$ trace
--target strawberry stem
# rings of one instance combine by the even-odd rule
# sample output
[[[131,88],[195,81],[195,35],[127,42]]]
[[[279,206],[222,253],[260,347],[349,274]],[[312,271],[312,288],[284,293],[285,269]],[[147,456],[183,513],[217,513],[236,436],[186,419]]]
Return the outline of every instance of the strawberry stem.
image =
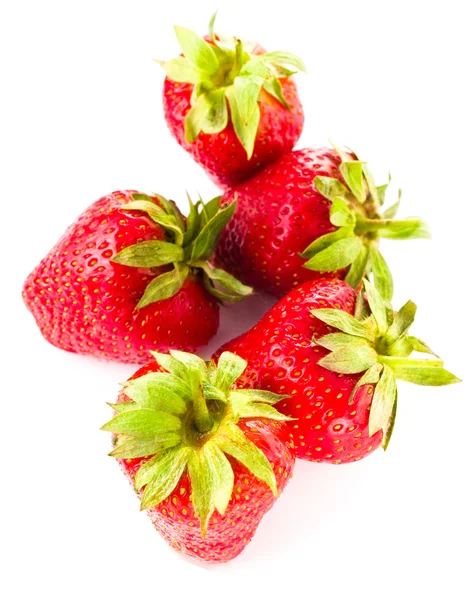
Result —
[[[195,390],[193,396],[194,418],[194,422],[197,429],[200,433],[206,433],[211,429],[213,425],[213,421],[210,415],[203,392],[202,386],[200,385],[198,390]]]
[[[355,233],[359,235],[366,233],[377,233],[380,237],[384,237],[396,239],[421,238],[426,238],[430,236],[426,224],[419,218],[413,217],[401,220],[389,219],[364,219],[358,216],[356,220]]]

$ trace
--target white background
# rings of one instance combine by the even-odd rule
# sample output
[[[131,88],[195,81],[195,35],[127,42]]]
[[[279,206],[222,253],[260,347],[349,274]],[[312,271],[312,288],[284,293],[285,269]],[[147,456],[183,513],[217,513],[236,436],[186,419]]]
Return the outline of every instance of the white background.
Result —
[[[380,184],[390,168],[405,194],[401,216],[420,214],[429,221],[435,240],[383,244],[396,279],[396,306],[412,297],[420,306],[414,331],[442,354],[448,367],[467,381],[448,388],[424,389],[401,383],[397,426],[389,451],[346,467],[298,462],[293,480],[272,511],[264,519],[252,543],[240,557],[227,565],[209,568],[188,563],[168,548],[138,508],[138,502],[114,461],[107,456],[111,440],[99,428],[111,415],[105,402],[114,400],[120,382],[135,370],[130,366],[102,363],[55,349],[43,340],[19,297],[23,280],[81,210],[104,194],[119,188],[153,190],[182,201],[186,189],[211,198],[217,190],[166,131],[160,98],[163,75],[152,57],[169,58],[179,53],[171,25],[178,23],[204,32],[216,1],[3,1],[0,15],[1,73],[1,334],[1,525],[0,594],[4,599],[161,598],[175,590],[176,597],[213,598],[302,596],[333,599],[422,598],[471,598],[471,466],[470,311],[471,207],[470,162],[470,33],[465,1],[325,2],[302,3],[221,2],[217,30],[259,40],[268,50],[289,49],[305,58],[310,75],[297,77],[306,113],[306,125],[299,147],[327,145],[329,139],[353,147],[372,167]],[[222,329],[212,348],[253,323],[268,306],[256,298],[223,313]]]

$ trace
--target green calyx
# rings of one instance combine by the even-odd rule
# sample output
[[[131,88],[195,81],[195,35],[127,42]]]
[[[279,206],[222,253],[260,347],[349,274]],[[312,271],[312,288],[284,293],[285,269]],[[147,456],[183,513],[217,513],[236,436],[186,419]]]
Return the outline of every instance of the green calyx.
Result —
[[[382,430],[383,436],[382,444],[385,450],[388,445],[394,425],[397,401],[397,379],[421,385],[440,386],[460,382],[458,378],[443,368],[443,363],[423,341],[409,334],[409,328],[413,322],[417,306],[410,300],[395,314],[389,302],[384,300],[374,286],[369,281],[364,280],[365,292],[359,292],[356,308],[355,316],[337,309],[319,309],[310,311],[315,317],[339,331],[335,333],[330,333],[313,341],[331,351],[317,363],[334,372],[346,374],[364,373],[353,389],[349,403],[353,402],[354,394],[360,386],[368,384],[375,385],[369,420],[369,436],[374,435],[377,431]],[[434,357],[429,359],[418,358],[409,356],[414,352],[428,354]]]
[[[297,71],[287,68],[287,65],[299,71],[305,71],[304,63],[293,54],[279,51],[258,55],[252,53],[253,48],[239,39],[215,34],[214,29],[215,13],[210,22],[210,32],[208,41],[189,29],[182,27],[174,27],[183,55],[166,62],[158,61],[166,72],[168,78],[174,81],[193,84],[192,107],[185,118],[185,135],[188,142],[193,143],[200,133],[215,134],[225,129],[231,119],[236,135],[247,153],[248,160],[252,157],[260,116],[260,112],[258,104],[262,90],[274,97],[285,109],[291,110],[284,96],[280,79],[289,77]]]
[[[138,309],[157,301],[172,297],[179,291],[187,279],[193,275],[201,279],[206,289],[220,301],[235,302],[252,293],[252,288],[244,285],[226,271],[213,267],[209,260],[213,255],[222,231],[233,215],[236,207],[236,201],[224,208],[220,207],[219,196],[205,204],[200,199],[195,205],[188,196],[189,214],[186,221],[175,204],[159,195],[133,194],[133,201],[123,206],[122,210],[144,211],[154,222],[163,228],[166,234],[166,241],[158,240],[144,241],[123,249],[110,260],[114,262],[131,267],[151,269],[168,265],[173,268],[156,276],[148,285],[137,306]]]
[[[403,239],[430,238],[427,226],[421,219],[414,217],[398,220],[394,219],[399,207],[401,194],[399,190],[397,203],[386,209],[382,209],[388,184],[376,186],[366,163],[359,161],[355,155],[336,149],[342,160],[339,169],[345,183],[333,177],[316,176],[314,183],[316,190],[331,202],[330,222],[339,229],[322,236],[309,245],[299,256],[307,260],[303,267],[320,272],[332,272],[349,267],[345,280],[355,289],[365,276],[373,275],[375,285],[385,300],[391,300],[393,293],[393,279],[387,264],[378,248],[379,238]]]
[[[193,508],[200,521],[202,535],[205,536],[210,518],[215,509],[221,514],[225,512],[233,491],[234,475],[228,456],[233,457],[270,488],[277,495],[275,474],[266,456],[236,425],[241,418],[262,418],[282,421],[289,420],[272,406],[284,397],[268,391],[245,389],[232,389],[233,385],[245,370],[247,363],[235,354],[224,352],[216,365],[213,361],[205,362],[196,355],[171,350],[169,354],[152,353],[157,362],[166,372],[152,372],[125,383],[124,392],[131,401],[110,405],[117,415],[101,428],[116,435],[115,446],[110,455],[116,458],[149,458],[136,472],[135,489],[141,492],[141,510],[147,509],[165,500],[173,491],[187,469],[190,478]]]

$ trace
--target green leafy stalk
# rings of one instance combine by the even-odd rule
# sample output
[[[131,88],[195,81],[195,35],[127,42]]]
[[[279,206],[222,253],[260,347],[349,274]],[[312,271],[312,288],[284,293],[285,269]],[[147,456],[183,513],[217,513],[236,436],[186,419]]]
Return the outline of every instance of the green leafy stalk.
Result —
[[[394,219],[400,203],[400,193],[397,203],[381,212],[387,186],[376,186],[372,176],[366,164],[358,160],[355,154],[336,149],[341,159],[338,177],[317,176],[314,180],[314,186],[319,193],[331,202],[330,215],[330,222],[337,229],[313,241],[299,256],[306,260],[304,267],[321,273],[336,272],[349,267],[345,279],[355,290],[361,282],[363,277],[368,276],[372,278],[382,298],[388,301],[393,297],[393,279],[387,264],[378,248],[379,238],[402,239],[429,238],[429,232],[425,223],[420,219],[415,217],[399,220]]]
[[[364,289],[359,293],[359,297],[368,301],[360,310],[356,310],[359,316],[353,317],[342,310],[330,309],[311,310],[314,316],[336,330],[316,340],[317,344],[331,351],[317,362],[320,366],[341,374],[361,374],[350,395],[349,403],[352,403],[357,392],[363,385],[374,385],[375,389],[369,416],[369,436],[374,435],[378,431],[382,431],[382,446],[386,449],[391,437],[395,420],[398,394],[396,380],[399,379],[420,385],[439,386],[460,382],[458,378],[443,367],[443,363],[429,348],[424,342],[409,334],[409,328],[413,323],[416,312],[416,305],[409,300],[396,314],[388,301],[384,300],[379,292],[368,280],[364,280]],[[414,352],[428,353],[436,358],[420,359],[409,356]]]
[[[291,110],[290,105],[284,95],[281,79],[289,77],[297,71],[305,71],[305,66],[300,58],[288,52],[279,51],[262,54],[253,54],[251,46],[242,43],[240,39],[219,35],[214,32],[216,13],[210,19],[209,32],[210,41],[201,37],[196,33],[184,27],[174,27],[183,56],[165,62],[157,61],[164,69],[168,78],[174,81],[193,84],[192,106],[185,119],[185,135],[188,142],[193,143],[201,133],[208,134],[215,134],[225,130],[230,118],[235,132],[247,155],[248,161],[252,157],[260,118],[259,103],[264,100],[261,96],[262,90],[274,97],[285,110]],[[290,71],[287,66],[295,68]]]
[[[101,428],[115,435],[115,449],[109,454],[119,459],[146,457],[134,477],[134,486],[141,496],[141,510],[150,509],[164,501],[178,485],[182,476],[187,472],[190,478],[192,503],[200,522],[202,536],[206,535],[211,516],[215,510],[223,515],[233,494],[234,473],[228,456],[235,458],[277,495],[277,486],[274,471],[263,451],[244,434],[238,425],[239,418],[289,420],[272,406],[285,397],[263,390],[233,389],[247,366],[247,362],[233,353],[223,352],[217,365],[185,352],[172,351],[168,354],[152,353],[157,362],[156,370],[126,382],[124,389],[125,401],[112,406],[116,415]]]
[[[220,207],[220,198],[215,198],[205,205],[200,199],[195,205],[188,196],[189,212],[186,222],[174,203],[159,195],[133,194],[133,200],[121,208],[125,210],[144,212],[165,234],[166,240],[148,240],[124,248],[111,259],[114,263],[129,267],[159,270],[147,286],[137,305],[138,310],[153,303],[173,297],[183,286],[189,277],[197,277],[208,291],[219,300],[232,302],[237,301],[252,293],[252,288],[244,285],[231,275],[222,269],[215,269],[210,262],[223,229],[232,217],[236,208],[236,201],[225,207]],[[165,271],[160,267],[168,267]]]

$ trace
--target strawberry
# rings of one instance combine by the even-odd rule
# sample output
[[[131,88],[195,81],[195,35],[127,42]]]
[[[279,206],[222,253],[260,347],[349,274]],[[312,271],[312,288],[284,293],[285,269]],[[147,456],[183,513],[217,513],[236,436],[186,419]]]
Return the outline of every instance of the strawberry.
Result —
[[[93,204],[72,224],[54,247],[28,277],[24,285],[23,298],[47,341],[68,351],[132,363],[147,362],[150,349],[195,349],[205,344],[217,331],[219,319],[218,300],[237,300],[252,291],[220,269],[215,269],[208,261],[213,252],[222,228],[234,213],[235,205],[221,210],[217,198],[206,205],[190,203],[190,213],[186,222],[173,203],[158,195],[148,195],[130,191],[119,191],[103,197]],[[216,288],[215,284],[222,284],[226,289]]]
[[[446,385],[460,380],[443,368],[443,363],[438,358],[427,360],[409,357],[413,351],[433,354],[426,344],[407,332],[415,316],[416,307],[410,300],[396,314],[370,283],[365,280],[369,312],[362,292],[357,295],[348,284],[336,279],[320,279],[302,284],[277,303],[251,330],[223,346],[222,350],[234,352],[249,362],[239,385],[259,387],[289,396],[276,405],[281,412],[295,419],[287,424],[293,434],[298,458],[319,462],[344,463],[360,460],[381,445],[386,449],[392,432],[397,404],[396,378],[422,385]]]
[[[365,273],[373,272],[376,285],[386,299],[391,299],[393,288],[392,277],[378,247],[379,237],[402,239],[429,236],[424,223],[416,218],[393,221],[399,202],[381,213],[387,185],[376,187],[365,163],[360,162],[354,154],[328,148],[306,149],[290,152],[247,181],[227,190],[222,197],[222,206],[238,199],[238,205],[235,215],[222,234],[216,253],[216,262],[246,283],[279,298],[301,283],[321,277],[330,272],[342,277],[356,288]]]
[[[141,499],[141,509],[146,510],[157,530],[174,549],[188,556],[208,562],[225,562],[237,556],[251,539],[263,515],[270,509],[290,478],[294,465],[293,445],[283,416],[271,406],[282,397],[270,392],[250,389],[235,390],[235,384],[246,368],[246,361],[228,352],[221,354],[218,365],[211,361],[206,363],[195,355],[172,350],[169,354],[152,353],[156,360],[142,368],[126,383],[116,405],[111,405],[117,415],[101,429],[114,433],[114,450],[109,454],[116,458]]]
[[[217,35],[213,32],[214,16],[210,24],[210,36],[203,38],[185,27],[174,27],[183,55],[167,62],[158,61],[166,71],[163,95],[165,119],[172,135],[207,172],[214,182],[223,188],[243,181],[293,148],[301,134],[304,118],[296,87],[290,77],[295,71],[287,69],[285,65],[304,71],[303,61],[288,52],[267,52],[258,45],[244,43],[236,38]]]

